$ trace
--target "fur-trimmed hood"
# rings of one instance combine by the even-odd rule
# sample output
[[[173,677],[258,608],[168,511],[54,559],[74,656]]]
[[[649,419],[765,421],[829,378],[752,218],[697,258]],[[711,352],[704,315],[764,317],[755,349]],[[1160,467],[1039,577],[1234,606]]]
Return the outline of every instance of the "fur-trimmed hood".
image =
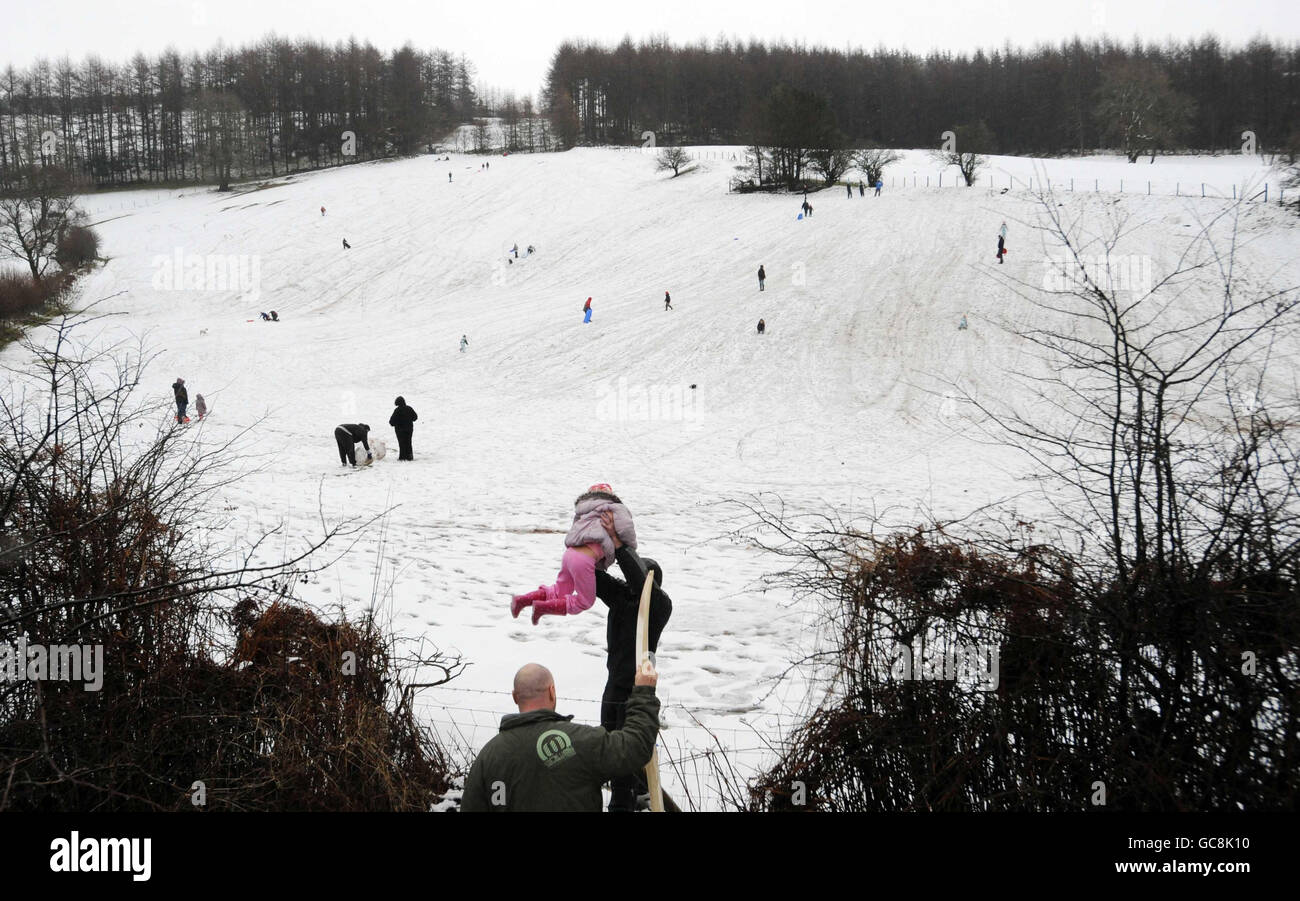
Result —
[[[603,551],[603,556],[597,563],[598,569],[604,570],[615,561],[615,550],[613,541],[605,530],[600,518],[604,511],[613,513],[615,530],[623,543],[634,549],[637,545],[635,531],[631,514],[619,497],[611,492],[601,491],[588,491],[577,497],[574,506],[574,522],[565,539],[566,547],[578,547],[599,543]]]

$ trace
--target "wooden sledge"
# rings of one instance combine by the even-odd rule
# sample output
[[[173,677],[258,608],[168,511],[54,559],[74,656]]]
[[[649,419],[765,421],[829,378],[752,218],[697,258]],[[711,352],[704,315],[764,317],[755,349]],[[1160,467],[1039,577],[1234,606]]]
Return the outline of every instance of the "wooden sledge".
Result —
[[[636,633],[638,670],[651,666],[650,653],[648,645],[648,623],[651,597],[654,581],[654,571],[648,569],[640,599]],[[656,743],[650,759],[645,768],[649,795],[650,811],[655,812],[665,812],[664,797],[661,785]]]

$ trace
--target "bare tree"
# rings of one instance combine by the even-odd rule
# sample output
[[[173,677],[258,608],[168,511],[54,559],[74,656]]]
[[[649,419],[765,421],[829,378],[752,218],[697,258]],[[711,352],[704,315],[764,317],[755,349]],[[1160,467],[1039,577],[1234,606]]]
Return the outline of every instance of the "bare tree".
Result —
[[[1300,188],[1300,129],[1290,135],[1284,149],[1278,155],[1273,165],[1282,171],[1283,187],[1292,188]]]
[[[673,177],[677,177],[689,161],[689,156],[686,150],[680,146],[664,147],[657,156],[656,165],[656,171],[672,171]]]
[[[41,282],[53,260],[60,242],[75,220],[74,182],[67,172],[59,168],[35,165],[26,167],[13,187],[0,193],[0,248],[27,263],[34,280]]]
[[[810,167],[825,180],[826,184],[834,184],[853,166],[854,156],[853,151],[844,146],[831,146],[815,149],[809,152]]]
[[[249,432],[218,442],[167,423],[159,406],[135,398],[150,357],[136,348],[98,346],[76,334],[103,324],[93,310],[46,325],[24,340],[27,353],[4,366],[7,388],[0,396],[0,642],[11,649],[18,638],[43,647],[95,648],[101,659],[94,692],[67,681],[0,681],[0,810],[75,809],[193,810],[188,790],[199,773],[213,789],[206,803],[219,809],[426,809],[448,790],[451,762],[415,717],[411,698],[421,687],[448,681],[464,667],[459,659],[421,645],[404,649],[372,616],[326,620],[301,601],[335,538],[356,534],[375,519],[331,525],[322,516],[320,537],[285,546],[279,562],[255,562],[279,530],[264,532],[247,548],[220,547],[198,523],[219,527],[221,505],[212,501],[239,475],[229,463],[230,452]],[[122,741],[122,735],[148,735],[148,740]],[[355,669],[340,665],[351,652]]]
[[[932,154],[936,160],[946,165],[957,166],[967,186],[973,186],[978,174],[988,163],[986,155],[994,150],[995,140],[992,132],[982,120],[972,124],[960,125],[953,129],[952,144]]]
[[[1300,426],[1290,364],[1299,338],[1297,285],[1269,285],[1238,255],[1240,202],[1206,218],[1166,261],[1130,253],[1153,246],[1142,228],[1105,202],[1106,221],[1064,207],[1048,192],[1040,194],[1039,230],[1049,262],[1041,282],[1000,276],[1029,309],[1007,311],[1006,336],[1031,348],[1003,378],[1025,389],[996,386],[998,401],[965,396],[987,419],[990,437],[1027,452],[1049,511],[1027,520],[1020,509],[888,532],[869,519],[864,529],[833,516],[788,513],[780,503],[749,505],[755,521],[740,534],[794,563],[766,580],[813,599],[821,613],[814,645],[793,666],[803,681],[827,688],[814,711],[780,743],[775,766],[752,783],[750,810],[1078,810],[1097,777],[1116,787],[1107,805],[1124,810],[1290,810],[1300,790],[1294,736],[1300,701],[1293,682],[1300,658]],[[915,668],[942,663],[943,679],[974,686],[979,668],[957,660],[985,660],[984,647],[997,650],[982,694],[918,680]],[[809,789],[792,798],[795,779]]]
[[[474,148],[477,153],[488,153],[491,149],[491,140],[489,127],[486,119],[481,118],[474,121]]]
[[[874,146],[870,146],[856,152],[854,160],[855,164],[864,174],[869,185],[873,185],[880,181],[885,167],[902,159],[901,155],[895,151]]]
[[[1155,272],[1156,260],[1130,253],[1137,230],[1118,212],[1105,230],[1089,233],[1081,222],[1068,217],[1048,192],[1040,195],[1040,225],[1051,266],[1041,284],[1002,277],[1033,308],[1032,327],[1008,326],[1009,330],[1044,354],[1043,375],[1022,377],[1038,412],[982,409],[1046,470],[1075,489],[1074,499],[1060,508],[1071,523],[1103,546],[1122,586],[1154,567],[1167,572],[1188,565],[1203,571],[1237,548],[1247,531],[1256,546],[1296,527],[1297,488],[1300,484],[1291,418],[1280,411],[1292,398],[1270,412],[1267,387],[1270,360],[1296,337],[1292,320],[1300,302],[1295,286],[1262,287],[1248,275],[1237,256],[1240,203],[1207,219],[1164,273]]]
[[[1172,88],[1168,75],[1153,63],[1129,62],[1113,67],[1104,74],[1103,82],[1097,93],[1095,113],[1103,138],[1116,141],[1130,163],[1135,163],[1144,152],[1150,153],[1152,161],[1157,150],[1168,146],[1180,138],[1192,111],[1192,103]]]

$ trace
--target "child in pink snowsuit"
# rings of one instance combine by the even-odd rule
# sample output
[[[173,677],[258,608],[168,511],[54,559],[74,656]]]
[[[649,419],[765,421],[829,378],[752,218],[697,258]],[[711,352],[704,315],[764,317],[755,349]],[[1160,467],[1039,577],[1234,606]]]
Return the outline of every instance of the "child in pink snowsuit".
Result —
[[[636,537],[630,512],[606,483],[593,485],[575,501],[574,523],[565,538],[566,550],[562,558],[560,571],[553,586],[541,586],[535,591],[512,597],[511,612],[516,619],[523,608],[531,605],[533,626],[544,615],[573,615],[590,608],[596,600],[596,570],[606,570],[615,559],[613,540],[603,526],[601,517],[604,512],[612,513],[615,530],[622,543],[636,549]]]

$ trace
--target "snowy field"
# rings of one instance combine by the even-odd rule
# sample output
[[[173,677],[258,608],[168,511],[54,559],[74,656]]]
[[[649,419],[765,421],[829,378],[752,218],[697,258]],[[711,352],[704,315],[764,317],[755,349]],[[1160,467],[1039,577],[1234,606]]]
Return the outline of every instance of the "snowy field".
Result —
[[[1021,186],[1000,194],[1008,177],[1060,171],[1062,179],[1160,178],[1161,184],[1260,184],[1269,176],[1255,157],[1162,159],[1132,166],[1113,159],[993,161],[994,188],[944,189],[909,186],[850,200],[837,188],[812,195],[814,218],[797,221],[800,198],[726,194],[732,148],[700,148],[696,169],[674,180],[656,172],[650,152],[601,150],[491,158],[452,156],[360,165],[272,182],[266,189],[222,196],[203,189],[102,194],[85,199],[109,262],[82,283],[84,300],[110,296],[110,336],[143,335],[158,354],[147,383],[165,401],[177,375],[213,410],[193,438],[215,444],[253,427],[243,466],[254,471],[227,492],[225,537],[241,543],[283,523],[284,533],[259,559],[271,563],[319,534],[320,518],[365,519],[392,510],[317,582],[303,588],[308,601],[362,610],[377,599],[401,631],[463,655],[471,667],[450,686],[421,693],[427,719],[477,749],[495,733],[516,667],[537,660],[556,673],[561,711],[597,723],[604,676],[604,605],[575,617],[511,620],[508,597],[554,579],[574,498],[593,482],[609,482],[633,511],[642,552],[662,562],[675,609],[660,646],[665,787],[716,807],[698,752],[721,745],[745,768],[807,706],[807,685],[773,680],[814,641],[811,610],[759,582],[783,562],[728,534],[746,521],[730,503],[762,492],[781,499],[788,510],[907,521],[959,515],[1014,495],[1021,511],[1037,510],[1019,455],[978,440],[944,380],[984,398],[1006,391],[1006,374],[1037,366],[1030,352],[994,325],[1025,310],[996,271],[1040,283],[1048,259],[1032,223],[1037,203]],[[1223,200],[1107,192],[1059,195],[1070,213],[1093,218],[1121,208],[1142,224],[1129,248],[1161,265],[1183,249],[1198,220],[1223,210]],[[1296,220],[1273,204],[1244,209],[1242,261],[1278,283],[1300,282]],[[361,420],[395,452],[368,470],[347,473],[337,465],[333,427]],[[249,280],[242,286],[168,284],[168,267],[233,258]],[[399,393],[417,410],[414,463],[398,463],[388,418]],[[939,172],[934,162],[914,150],[885,177]],[[1008,222],[1008,264],[996,266],[995,235]],[[511,245],[538,253],[506,265]],[[582,325],[582,303],[593,297],[594,321]],[[755,271],[765,264],[768,290],[758,293]],[[255,320],[275,308],[281,323]]]

